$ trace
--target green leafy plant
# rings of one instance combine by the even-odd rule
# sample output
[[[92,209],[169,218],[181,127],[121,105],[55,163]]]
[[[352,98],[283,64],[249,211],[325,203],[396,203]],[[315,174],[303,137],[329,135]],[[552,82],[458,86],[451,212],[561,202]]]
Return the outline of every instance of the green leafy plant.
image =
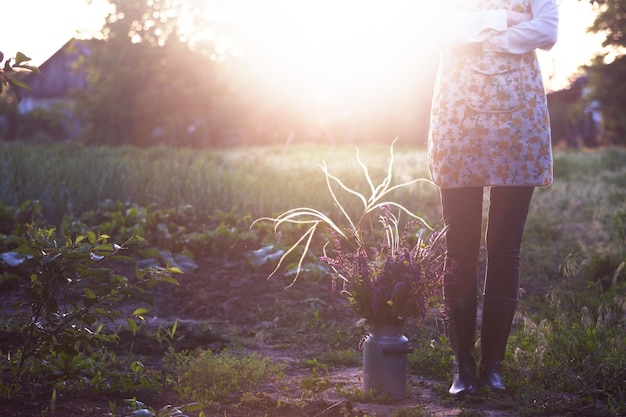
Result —
[[[303,391],[303,396],[306,398],[313,398],[318,394],[331,388],[332,386],[327,374],[329,374],[327,365],[319,362],[316,358],[313,358],[305,361],[305,365],[309,367],[311,371],[311,375],[303,378],[300,382],[300,386]]]
[[[118,320],[125,317],[120,303],[131,300],[147,303],[151,301],[146,290],[159,283],[179,284],[173,275],[181,271],[174,267],[150,267],[136,270],[136,277],[131,280],[119,272],[135,262],[123,253],[126,249],[143,241],[140,236],[134,235],[121,245],[109,242],[109,236],[91,231],[59,242],[54,229],[26,225],[26,232],[21,245],[3,254],[3,259],[12,259],[10,270],[2,275],[2,281],[14,281],[24,294],[23,300],[12,306],[15,311],[12,327],[18,335],[18,349],[6,357],[8,373],[3,373],[2,380],[13,394],[39,384],[39,380],[47,380],[49,385],[59,378],[66,378],[63,387],[73,386],[74,380],[85,381],[94,388],[117,385],[105,380],[106,369],[97,370],[99,363],[106,363],[106,358],[94,359],[98,354],[108,354],[106,347],[117,341]],[[135,371],[138,380],[122,382],[120,387],[127,389],[148,382]],[[140,306],[131,315],[139,318],[148,310]],[[105,327],[105,322],[111,322],[113,329]]]
[[[32,59],[19,51],[14,58],[10,58],[4,61],[4,65],[0,70],[0,93],[2,93],[3,89],[7,87],[10,87],[19,102],[22,98],[21,89],[31,89],[28,85],[19,79],[17,75],[20,71],[35,72],[42,75],[38,68],[27,63]],[[4,59],[4,54],[0,51],[0,64]],[[12,59],[14,62],[10,63]]]
[[[171,355],[169,362],[174,374],[174,389],[184,397],[189,398],[205,405],[218,404],[233,396],[240,398],[244,393],[254,391],[261,383],[282,377],[284,365],[275,363],[269,358],[256,353],[241,356],[228,352],[216,353],[207,350],[193,354],[184,353]]]
[[[415,347],[412,353],[408,355],[408,363],[409,371],[424,377],[442,380],[446,380],[449,376],[450,369],[452,368],[452,351],[447,337],[443,334],[439,334],[436,339],[429,339],[428,336],[435,334],[422,330],[418,337],[412,338],[412,343]]]
[[[102,333],[103,327],[98,318],[113,320],[120,318],[120,311],[113,308],[116,302],[126,299],[135,299],[149,302],[144,289],[161,281],[178,284],[171,274],[181,272],[175,268],[161,268],[153,267],[138,271],[136,283],[131,281],[111,268],[103,267],[104,261],[134,261],[122,255],[124,248],[143,240],[138,236],[133,236],[122,245],[108,242],[108,235],[97,235],[92,231],[72,239],[67,238],[64,244],[59,244],[54,238],[54,229],[31,228],[28,232],[29,241],[15,251],[26,256],[24,268],[30,272],[27,290],[29,298],[27,302],[16,306],[20,308],[26,305],[30,307],[28,322],[26,326],[24,348],[21,355],[20,366],[33,355],[45,346],[54,350],[59,348],[68,349],[80,342],[85,344],[111,341],[110,337]],[[146,309],[139,308],[133,315],[137,316],[144,313]]]
[[[329,265],[332,271],[334,289],[337,280],[342,284],[341,293],[348,299],[356,314],[370,324],[400,323],[411,317],[423,317],[431,300],[438,295],[443,265],[443,247],[439,238],[442,233],[432,232],[428,238],[423,237],[431,227],[417,214],[390,198],[392,192],[419,182],[431,182],[425,179],[417,179],[392,186],[394,157],[393,143],[390,148],[390,158],[385,179],[378,185],[374,185],[367,167],[361,160],[357,148],[357,161],[362,170],[370,191],[369,197],[349,187],[337,177],[330,173],[325,163],[321,167],[325,177],[328,190],[334,203],[342,215],[341,222],[333,219],[320,210],[306,207],[291,209],[274,218],[263,218],[259,219],[273,222],[275,231],[286,225],[303,225],[308,227],[302,235],[280,258],[270,277],[278,271],[290,254],[303,245],[304,249],[300,255],[292,285],[296,282],[303,266],[304,259],[317,233],[327,231],[330,237],[324,247],[324,254],[320,259]],[[349,214],[335,190],[335,186],[361,202],[362,210],[358,217]],[[409,221],[402,227],[401,214],[408,215]],[[332,243],[333,251],[328,252],[326,245]]]

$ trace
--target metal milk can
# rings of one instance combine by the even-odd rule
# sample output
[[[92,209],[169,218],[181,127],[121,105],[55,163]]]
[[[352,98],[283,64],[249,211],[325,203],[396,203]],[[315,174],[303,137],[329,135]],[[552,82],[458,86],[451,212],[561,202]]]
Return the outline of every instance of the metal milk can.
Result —
[[[377,394],[396,400],[406,397],[407,384],[408,354],[414,350],[409,345],[407,337],[402,334],[402,325],[382,325],[372,326],[369,333],[362,342],[363,358],[363,390],[365,394],[372,390]]]

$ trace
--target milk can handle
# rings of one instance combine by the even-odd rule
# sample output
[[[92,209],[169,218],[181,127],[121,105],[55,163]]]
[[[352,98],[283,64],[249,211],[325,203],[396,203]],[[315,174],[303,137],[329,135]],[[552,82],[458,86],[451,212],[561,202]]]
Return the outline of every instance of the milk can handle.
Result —
[[[392,355],[397,354],[409,354],[413,352],[415,348],[415,347],[411,346],[401,347],[384,347],[379,344],[380,343],[375,343],[378,348],[380,349],[383,354],[388,354]]]

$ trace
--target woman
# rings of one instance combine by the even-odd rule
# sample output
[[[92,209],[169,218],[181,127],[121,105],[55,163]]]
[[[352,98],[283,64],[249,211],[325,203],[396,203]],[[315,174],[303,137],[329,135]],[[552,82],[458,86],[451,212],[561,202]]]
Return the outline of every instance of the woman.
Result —
[[[440,53],[440,65],[433,98],[429,139],[429,164],[433,180],[440,187],[443,215],[447,230],[446,275],[444,279],[444,296],[448,319],[448,334],[454,355],[453,381],[449,392],[453,395],[477,393],[479,386],[497,390],[505,390],[500,369],[517,303],[520,255],[523,231],[534,187],[550,185],[552,178],[552,163],[550,129],[544,86],[535,50],[551,48],[557,42],[558,12],[556,0],[470,0],[466,1],[440,1],[432,40]],[[481,239],[483,187],[489,187],[489,205],[486,241],[487,266],[483,294],[480,367],[478,377],[473,353],[476,323],[477,297],[477,262]]]

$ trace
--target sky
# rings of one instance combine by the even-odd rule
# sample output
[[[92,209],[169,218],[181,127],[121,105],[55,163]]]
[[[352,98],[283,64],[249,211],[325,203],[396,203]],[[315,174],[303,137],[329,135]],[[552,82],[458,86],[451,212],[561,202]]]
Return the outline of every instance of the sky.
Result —
[[[4,5],[2,11],[3,21],[0,25],[0,50],[8,57],[14,56],[18,50],[32,58],[32,64],[39,65],[71,38],[80,33],[88,33],[101,27],[109,7],[107,0],[92,0],[90,5],[86,0],[20,0]],[[600,48],[602,36],[587,33],[587,28],[593,23],[594,13],[592,7],[586,0],[560,0],[560,21],[559,40],[556,46],[549,52],[538,52],[548,90],[556,90],[567,87],[568,81],[580,65],[587,63]],[[334,0],[333,5],[346,4],[353,0]],[[271,3],[251,0],[250,4],[258,6]],[[298,0],[292,0],[291,5],[295,5]]]

